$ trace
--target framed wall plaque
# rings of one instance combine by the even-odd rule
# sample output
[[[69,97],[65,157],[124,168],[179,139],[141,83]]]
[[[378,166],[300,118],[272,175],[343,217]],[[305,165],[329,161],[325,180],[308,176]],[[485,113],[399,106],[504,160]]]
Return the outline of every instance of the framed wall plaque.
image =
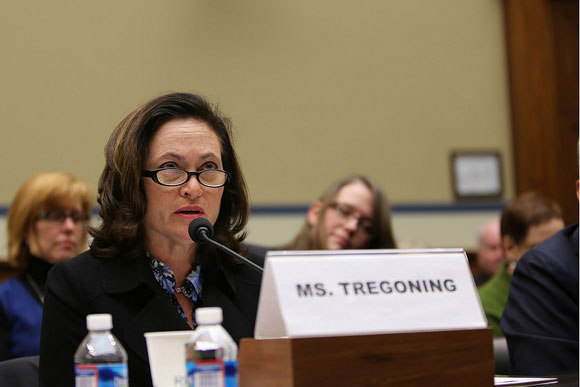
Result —
[[[451,155],[451,159],[453,187],[455,198],[459,200],[466,199],[500,199],[503,194],[503,184],[501,158],[499,151],[454,151]]]

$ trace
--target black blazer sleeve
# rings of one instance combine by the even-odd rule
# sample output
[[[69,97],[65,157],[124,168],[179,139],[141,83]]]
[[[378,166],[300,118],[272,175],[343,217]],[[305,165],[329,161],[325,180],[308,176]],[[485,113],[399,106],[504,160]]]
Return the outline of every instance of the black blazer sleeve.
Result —
[[[517,375],[544,376],[578,372],[579,329],[578,322],[578,273],[579,269],[578,254],[578,228],[568,227],[524,254],[516,266],[507,303],[501,319],[501,326],[507,341],[511,364],[511,373]]]
[[[85,316],[89,313],[87,298],[82,286],[83,276],[75,274],[69,265],[57,264],[49,273],[46,286],[40,349],[39,378],[40,386],[74,386],[74,361],[73,356],[79,344],[87,333],[86,328]]]

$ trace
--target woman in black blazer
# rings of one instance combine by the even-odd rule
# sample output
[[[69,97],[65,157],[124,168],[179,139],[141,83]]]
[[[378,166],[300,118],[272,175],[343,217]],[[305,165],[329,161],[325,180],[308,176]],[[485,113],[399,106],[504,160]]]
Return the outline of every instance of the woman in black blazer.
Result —
[[[209,245],[198,245],[189,238],[188,226],[192,219],[204,216],[214,225],[214,239],[240,253],[249,207],[245,183],[230,138],[230,123],[215,108],[197,94],[175,93],[159,97],[143,105],[130,114],[117,126],[105,148],[106,164],[99,181],[98,198],[101,220],[100,226],[90,231],[93,238],[89,251],[65,263],[55,266],[48,278],[41,340],[40,383],[46,386],[74,386],[74,352],[86,333],[85,316],[94,313],[110,313],[113,317],[113,332],[128,352],[129,384],[136,386],[152,386],[144,332],[194,329],[196,325],[194,312],[197,307],[220,306],[223,310],[223,326],[236,341],[253,335],[261,278],[259,274]]]

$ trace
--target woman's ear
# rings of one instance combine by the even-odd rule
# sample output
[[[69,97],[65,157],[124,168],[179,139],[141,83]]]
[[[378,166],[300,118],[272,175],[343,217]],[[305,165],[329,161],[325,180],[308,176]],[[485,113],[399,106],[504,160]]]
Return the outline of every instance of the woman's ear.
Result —
[[[308,211],[307,216],[307,220],[309,225],[313,227],[317,224],[320,215],[320,211],[322,206],[322,203],[318,200],[314,202],[313,202]]]

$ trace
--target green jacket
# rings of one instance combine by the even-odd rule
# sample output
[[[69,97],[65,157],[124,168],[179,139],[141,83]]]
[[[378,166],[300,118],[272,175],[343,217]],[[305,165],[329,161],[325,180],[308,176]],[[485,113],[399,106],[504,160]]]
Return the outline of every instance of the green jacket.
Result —
[[[512,277],[507,271],[508,263],[503,263],[497,273],[487,282],[478,289],[479,296],[488,322],[488,326],[492,327],[494,337],[503,337],[504,335],[500,326],[500,320],[508,298]]]

